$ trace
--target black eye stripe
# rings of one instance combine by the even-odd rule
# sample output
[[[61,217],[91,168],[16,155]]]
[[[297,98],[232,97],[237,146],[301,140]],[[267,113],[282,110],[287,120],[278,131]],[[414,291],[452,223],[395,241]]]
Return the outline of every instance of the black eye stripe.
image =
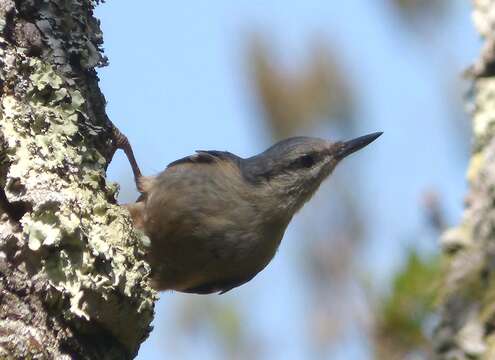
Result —
[[[314,154],[306,154],[301,156],[294,160],[289,164],[289,168],[294,169],[305,168],[309,168],[319,161],[319,157],[316,153]]]
[[[314,165],[315,164],[315,160],[314,156],[310,155],[305,155],[301,157],[300,157],[299,161],[303,167],[310,167]]]

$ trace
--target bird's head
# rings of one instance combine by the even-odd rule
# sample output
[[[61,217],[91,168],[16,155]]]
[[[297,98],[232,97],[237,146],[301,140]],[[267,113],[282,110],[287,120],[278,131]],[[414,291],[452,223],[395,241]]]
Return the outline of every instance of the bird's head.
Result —
[[[245,160],[243,168],[244,175],[253,182],[267,189],[264,194],[272,192],[274,201],[278,201],[277,207],[282,210],[284,209],[292,215],[313,195],[323,180],[329,176],[335,167],[342,159],[367,145],[379,137],[383,133],[377,132],[346,141],[331,142],[323,139],[310,137],[294,137],[279,142],[260,154]]]

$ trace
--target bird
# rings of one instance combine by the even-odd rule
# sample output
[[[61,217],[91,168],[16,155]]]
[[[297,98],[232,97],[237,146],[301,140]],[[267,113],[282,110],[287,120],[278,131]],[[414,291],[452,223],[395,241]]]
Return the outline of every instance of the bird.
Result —
[[[342,159],[368,145],[380,136],[383,132],[376,132],[346,141],[331,142],[320,138],[299,136],[282,140],[258,155],[243,158],[227,151],[199,150],[194,154],[172,162],[161,172],[154,176],[142,176],[127,138],[115,129],[116,148],[122,148],[131,162],[137,187],[141,194],[136,202],[123,205],[129,212],[136,228],[144,232],[150,238],[150,248],[145,257],[151,266],[152,285],[157,290],[172,290],[180,292],[199,294],[224,293],[249,281],[268,265],[276,253],[285,231],[294,215],[313,195]]]

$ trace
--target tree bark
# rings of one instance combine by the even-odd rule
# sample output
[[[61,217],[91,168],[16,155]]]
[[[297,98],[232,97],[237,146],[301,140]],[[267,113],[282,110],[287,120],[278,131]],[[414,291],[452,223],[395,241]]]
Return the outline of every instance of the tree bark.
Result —
[[[113,153],[112,126],[105,113],[105,100],[99,89],[95,67],[104,65],[106,60],[101,51],[102,37],[98,22],[92,15],[97,1],[83,0],[0,0],[0,204],[2,209],[0,219],[0,359],[124,359],[134,357],[141,343],[149,334],[156,294],[149,285],[150,266],[143,260],[146,244],[144,235],[133,228],[129,215],[115,200],[117,185],[106,182],[105,171]]]
[[[440,321],[434,336],[437,354],[440,359],[495,359],[495,131],[495,0],[474,0],[473,21],[484,41],[480,57],[467,73],[473,77],[472,98],[472,121],[474,144],[467,175],[469,183],[469,191],[466,201],[466,206],[461,223],[456,227],[449,230],[442,236],[442,244],[446,260],[446,275],[442,289]]]

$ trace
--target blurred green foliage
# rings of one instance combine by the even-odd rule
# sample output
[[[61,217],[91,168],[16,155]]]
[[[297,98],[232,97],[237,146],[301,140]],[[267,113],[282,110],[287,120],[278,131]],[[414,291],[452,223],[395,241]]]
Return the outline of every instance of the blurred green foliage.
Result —
[[[408,255],[403,268],[393,278],[391,290],[389,295],[381,299],[381,303],[378,307],[376,334],[377,338],[376,344],[379,359],[401,358],[411,353],[431,354],[431,346],[429,340],[428,328],[432,326],[434,319],[435,305],[440,285],[441,271],[441,260],[440,255],[421,256],[415,249],[411,249]]]

